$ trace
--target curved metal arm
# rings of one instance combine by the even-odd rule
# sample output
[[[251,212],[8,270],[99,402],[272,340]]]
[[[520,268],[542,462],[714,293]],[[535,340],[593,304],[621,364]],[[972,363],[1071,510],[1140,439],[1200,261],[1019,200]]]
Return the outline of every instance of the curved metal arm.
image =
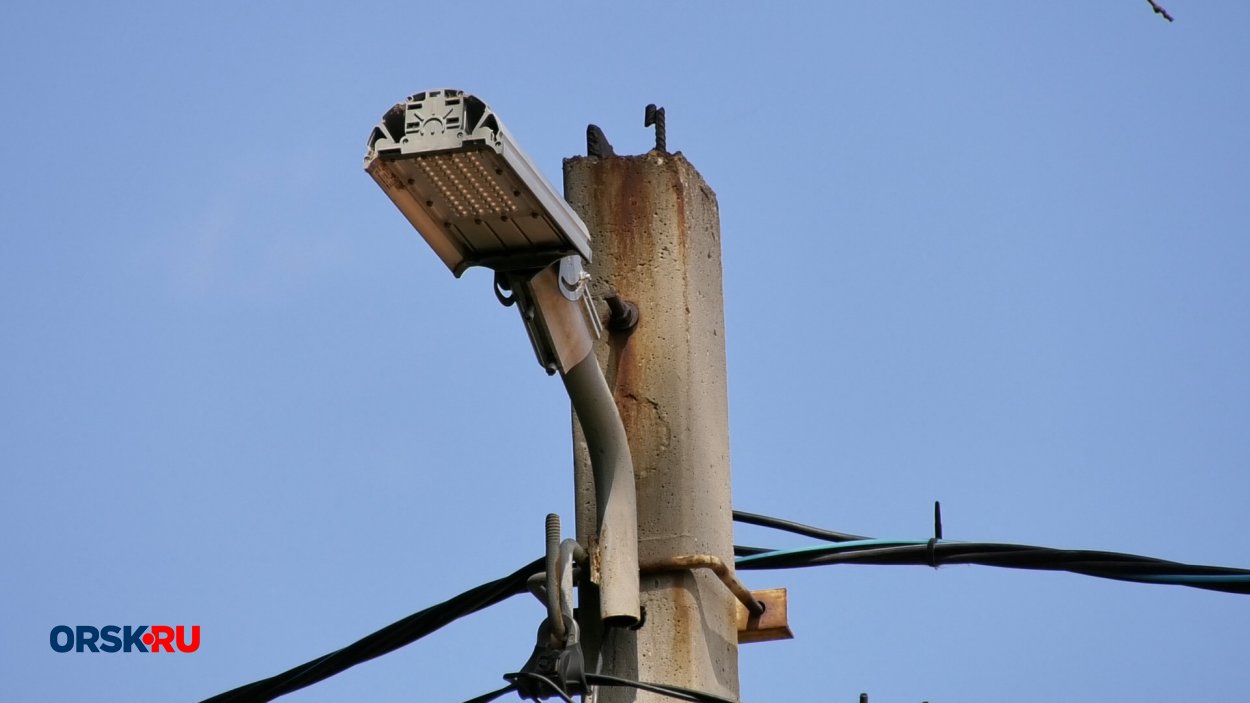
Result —
[[[558,262],[538,272],[510,273],[509,286],[515,293],[521,315],[541,364],[551,372],[559,371],[587,442],[594,480],[597,509],[597,540],[591,557],[593,573],[597,565],[602,620],[608,624],[632,626],[640,619],[636,497],[633,464],[625,429],[612,394],[592,348],[594,336],[587,319],[584,281],[578,279],[576,288],[562,288]]]
[[[614,624],[633,625],[639,620],[639,576],[637,546],[637,517],[633,462],[623,424],[614,400],[595,355],[590,354],[563,374],[563,380],[587,442],[594,477],[599,531],[595,550],[599,557],[601,615],[604,621]]]

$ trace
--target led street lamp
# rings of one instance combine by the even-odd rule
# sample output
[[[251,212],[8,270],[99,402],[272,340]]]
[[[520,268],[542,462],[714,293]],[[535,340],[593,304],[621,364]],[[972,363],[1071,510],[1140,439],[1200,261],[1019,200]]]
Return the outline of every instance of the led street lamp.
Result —
[[[457,277],[470,267],[478,265],[501,271],[542,268],[560,258],[575,254],[590,261],[590,239],[584,223],[523,153],[491,109],[481,99],[457,90],[434,90],[413,95],[389,110],[370,136],[364,167]]]
[[[582,263],[591,259],[590,238],[584,223],[524,155],[489,107],[480,99],[456,90],[434,90],[414,95],[390,109],[370,134],[364,167],[457,278],[475,264],[496,270],[496,293],[505,305],[517,305],[539,361],[549,373],[560,373],[584,434],[594,475],[597,527],[591,567],[592,578],[599,586],[599,616],[606,622],[633,626],[640,618],[635,481],[627,436],[610,389],[592,349],[599,330]]]

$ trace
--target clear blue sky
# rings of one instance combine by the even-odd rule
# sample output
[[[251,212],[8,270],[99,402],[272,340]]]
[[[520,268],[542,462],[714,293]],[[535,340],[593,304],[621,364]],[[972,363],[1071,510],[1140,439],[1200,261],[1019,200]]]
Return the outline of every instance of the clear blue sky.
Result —
[[[454,281],[360,167],[367,133],[385,110],[411,92],[450,85],[482,95],[557,185],[562,157],[583,152],[585,124],[598,123],[625,154],[649,148],[643,105],[666,106],[670,147],[684,152],[718,193],[722,216],[735,504],[741,508],[881,537],[929,537],[931,500],[943,500],[947,538],[1119,550],[1199,563],[1250,566],[1247,511],[1250,476],[1250,3],[1166,0],[1177,21],[1168,25],[1141,0],[995,2],[621,3],[53,3],[12,5],[0,26],[0,324],[0,558],[0,700],[193,701],[313,658],[420,608],[509,571],[540,554],[544,513],[572,514],[569,423],[564,390],[537,367],[514,310],[499,308],[482,271]],[[746,703],[806,699],[850,703],[866,690],[874,703],[1246,699],[1250,600],[1243,596],[988,568],[844,567],[747,575],[751,587],[789,586],[795,640],[742,648],[742,689]],[[285,700],[461,701],[493,687],[528,657],[541,608],[518,598]],[[54,624],[201,624],[202,650],[181,656],[56,655],[46,641]],[[742,528],[739,542],[785,546],[801,541]]]

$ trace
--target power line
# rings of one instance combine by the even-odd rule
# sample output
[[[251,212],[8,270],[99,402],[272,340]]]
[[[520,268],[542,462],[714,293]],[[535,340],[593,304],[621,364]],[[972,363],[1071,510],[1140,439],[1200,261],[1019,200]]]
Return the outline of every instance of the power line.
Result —
[[[638,681],[604,674],[586,673],[585,678],[586,683],[596,686],[621,687],[629,687],[662,695],[692,703],[736,703],[738,702],[708,693],[678,686]],[[571,696],[554,681],[544,676],[529,671],[505,676],[510,679],[525,677],[535,679],[546,685],[553,694],[567,703],[571,703]],[[517,690],[517,686],[513,683],[500,689],[487,693],[464,702],[466,703],[488,703],[505,694]]]
[[[587,673],[586,682],[592,685],[630,687],[659,694],[693,703],[735,703],[737,702],[711,694],[677,686],[636,681],[608,675]]]
[[[526,580],[534,573],[542,571],[545,561],[540,558],[501,578],[478,586],[443,602],[422,610],[366,636],[351,644],[271,677],[242,686],[206,699],[201,703],[263,703],[331,677],[353,666],[388,653],[413,642],[464,616],[484,609],[525,591]],[[501,695],[506,691],[501,689],[494,694]]]
[[[737,570],[772,570],[844,564],[940,566],[950,564],[972,564],[1015,569],[1061,571],[1128,582],[1174,585],[1250,595],[1250,569],[1189,564],[1130,554],[1091,550],[1073,550],[1017,544],[946,541],[935,538],[924,540],[886,540],[869,538],[742,511],[733,511],[736,521],[822,539],[824,543],[790,549],[735,546]],[[351,667],[403,647],[464,616],[484,609],[526,590],[526,579],[544,569],[544,559],[537,559],[506,576],[484,584],[404,618],[342,648],[271,677],[205,699],[202,703],[263,703],[333,676]],[[724,699],[700,691],[588,673],[585,681],[591,685],[632,687],[699,703],[729,703]],[[485,703],[518,688],[514,682],[466,703]],[[556,684],[550,684],[553,691],[567,697]]]
[[[733,510],[733,521],[770,528],[833,542],[842,542],[869,539],[863,536],[833,531],[787,520],[738,510]]]
[[[499,697],[509,692],[516,690],[516,684],[509,683],[509,685],[482,695],[476,697],[464,702],[467,703],[489,703]]]
[[[886,540],[862,538],[849,541],[841,539],[845,533],[823,531],[840,538],[834,542],[793,549],[767,550],[757,547],[738,547],[736,565],[739,570],[785,569],[850,563],[877,565],[915,565],[936,567],[948,564],[971,564],[1016,569],[1062,571],[1095,577],[1129,582],[1174,585],[1241,594],[1250,594],[1250,569],[1187,564],[1138,555],[1096,550],[1074,550],[1016,544],[946,541],[935,538],[924,540]],[[752,518],[751,524],[761,524],[792,532],[798,531],[782,525],[794,525],[787,521],[744,513]],[[800,526],[811,536],[823,530]]]

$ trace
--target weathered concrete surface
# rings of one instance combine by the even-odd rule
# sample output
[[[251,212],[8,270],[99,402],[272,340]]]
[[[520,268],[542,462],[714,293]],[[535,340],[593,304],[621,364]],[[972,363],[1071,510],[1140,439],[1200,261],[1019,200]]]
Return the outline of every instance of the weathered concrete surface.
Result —
[[[596,293],[611,288],[639,306],[640,323],[631,335],[614,334],[601,340],[596,348],[624,422],[635,464],[639,519],[639,561],[644,563],[678,555],[713,554],[732,565],[732,520],[719,216],[715,195],[684,156],[651,152],[638,157],[570,158],[564,164],[566,198],[590,228],[593,245],[592,272]],[[733,595],[709,571],[644,576],[641,583],[646,622],[638,632],[614,629],[605,635],[603,672],[646,681],[670,683],[735,699],[738,695],[736,611]],[[587,545],[593,541],[595,506],[590,467],[580,432],[574,423],[578,540]],[[602,689],[600,701],[662,701],[668,699],[648,693]]]

